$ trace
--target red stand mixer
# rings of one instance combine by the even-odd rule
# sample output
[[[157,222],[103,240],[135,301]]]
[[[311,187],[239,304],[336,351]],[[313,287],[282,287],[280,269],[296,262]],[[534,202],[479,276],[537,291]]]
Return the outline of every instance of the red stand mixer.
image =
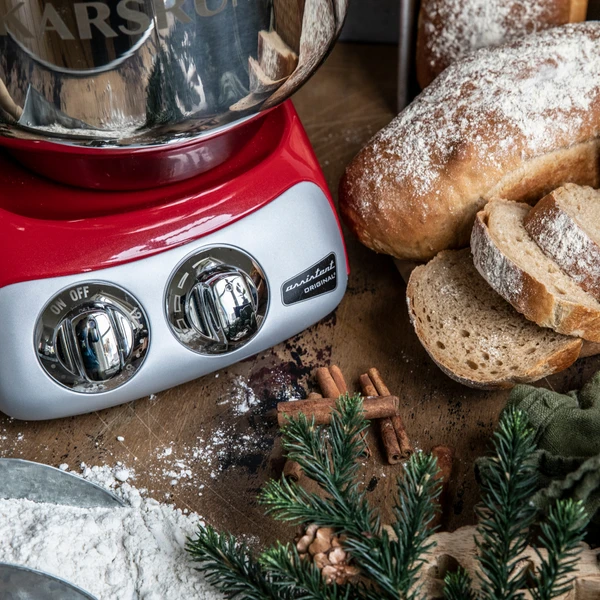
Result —
[[[344,296],[348,270],[343,238],[327,186],[298,117],[287,98],[318,66],[338,33],[347,7],[343,0],[129,0],[77,3],[60,0],[32,0],[10,5],[0,19],[0,164],[0,410],[19,419],[49,419],[97,410],[149,395],[230,365],[287,339],[330,313]]]

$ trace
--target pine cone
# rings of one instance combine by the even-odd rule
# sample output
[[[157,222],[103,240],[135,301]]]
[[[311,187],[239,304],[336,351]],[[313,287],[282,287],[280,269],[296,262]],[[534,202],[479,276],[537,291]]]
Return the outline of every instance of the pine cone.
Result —
[[[344,536],[337,536],[332,528],[319,528],[315,525],[311,525],[305,529],[300,528],[294,541],[302,560],[311,560],[320,571],[328,584],[336,583],[341,586],[354,581],[360,576],[360,569],[352,564],[352,558],[343,548]]]

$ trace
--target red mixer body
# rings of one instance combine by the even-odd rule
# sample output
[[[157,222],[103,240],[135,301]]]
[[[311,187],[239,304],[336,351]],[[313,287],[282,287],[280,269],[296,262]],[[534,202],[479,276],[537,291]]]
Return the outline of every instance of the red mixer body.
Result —
[[[68,185],[89,189],[124,191],[149,189],[185,180],[211,170],[236,156],[249,143],[253,142],[269,112],[262,112],[229,126],[213,130],[199,137],[181,142],[174,141],[158,146],[130,146],[126,148],[104,147],[100,148],[86,147],[55,142],[14,138],[3,138],[1,142],[22,164],[39,174]]]
[[[292,102],[288,102],[241,127],[245,135],[250,134],[227,161],[201,175],[181,181],[147,189],[145,179],[156,168],[172,161],[175,152],[179,152],[180,162],[189,160],[190,142],[177,148],[117,151],[119,155],[129,155],[124,164],[131,166],[141,189],[125,191],[83,189],[50,180],[24,168],[7,155],[0,155],[0,243],[4,261],[0,269],[0,287],[23,281],[94,271],[145,258],[209,234],[256,211],[296,184],[305,181],[314,182],[325,192],[334,210],[326,182]],[[19,140],[1,140],[11,154],[35,166],[36,172],[51,172],[56,179],[73,179],[69,172],[78,169],[83,159],[80,148],[35,141],[32,147]],[[105,152],[109,153],[106,165],[111,177],[124,173],[122,168],[110,168],[118,158],[114,151],[97,149],[92,153],[99,155],[93,168],[95,180]],[[124,184],[132,187],[135,181],[131,172],[125,174]]]
[[[0,366],[0,410],[16,418],[34,420],[57,418],[103,409],[165,390],[243,360],[294,336],[332,312],[344,296],[348,277],[348,263],[340,224],[322,172],[294,108],[290,101],[239,126],[244,132],[237,145],[235,128],[212,134],[228,137],[217,142],[232,151],[225,161],[198,175],[197,168],[189,171],[190,178],[179,180],[185,171],[172,171],[170,166],[206,158],[206,141],[142,150],[84,149],[45,142],[2,140],[7,152],[0,154]],[[107,181],[125,189],[101,189]],[[65,183],[91,184],[92,190]]]

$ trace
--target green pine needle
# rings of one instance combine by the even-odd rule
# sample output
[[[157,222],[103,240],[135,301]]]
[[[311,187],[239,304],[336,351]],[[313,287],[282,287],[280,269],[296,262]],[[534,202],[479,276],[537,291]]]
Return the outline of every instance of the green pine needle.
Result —
[[[541,547],[548,552],[545,557],[536,549],[542,563],[536,578],[536,589],[532,590],[533,600],[551,600],[567,592],[571,589],[578,559],[582,549],[581,544],[583,540],[588,519],[582,503],[570,499],[558,501],[555,506],[550,509],[548,517],[541,525],[542,532],[539,542]]]
[[[432,532],[428,527],[434,517],[438,506],[432,501],[440,495],[441,487],[436,479],[438,471],[435,458],[418,452],[407,462],[404,477],[398,480],[398,501],[394,511],[398,521],[393,527],[398,540],[391,540],[387,532],[381,530],[379,515],[370,507],[365,491],[357,483],[360,456],[363,450],[362,433],[366,427],[360,396],[342,396],[339,400],[328,433],[301,415],[287,424],[283,433],[283,444],[289,458],[298,462],[306,475],[318,483],[325,494],[325,498],[304,491],[301,487],[284,479],[267,484],[260,500],[276,519],[333,528],[347,536],[343,547],[351,553],[356,563],[377,586],[380,592],[373,597],[411,600],[418,596],[417,575],[422,562],[422,556],[432,547],[428,540]]]
[[[198,571],[202,572],[209,583],[221,591],[228,598],[232,599],[237,598],[245,600],[286,600],[293,597],[277,587],[259,564],[252,556],[246,545],[238,543],[232,535],[219,533],[210,526],[199,526],[196,538],[188,538],[187,550],[194,562],[198,563]]]
[[[325,497],[307,492],[297,484],[287,482],[284,477],[281,481],[269,481],[258,499],[266,508],[266,512],[279,520],[330,527],[342,532],[360,535],[374,535],[379,529],[379,521],[376,514],[371,508],[357,480],[359,461],[364,445],[361,434],[369,424],[364,418],[361,396],[340,396],[329,429],[316,426],[302,414],[296,419],[291,419],[283,429],[283,446],[289,459],[298,462],[307,476],[316,482],[325,493]]]
[[[528,545],[528,533],[537,513],[529,501],[537,486],[531,459],[535,449],[533,431],[528,427],[524,413],[512,409],[504,413],[493,439],[495,455],[482,483],[482,505],[478,511],[479,520],[477,543],[479,554],[481,588],[485,596],[497,600],[516,600],[522,598],[522,591],[526,586],[527,571],[519,568],[519,557]]]
[[[468,573],[460,567],[456,572],[448,573],[445,578],[444,596],[445,600],[477,600],[477,597],[472,588],[472,580]]]
[[[344,545],[370,579],[376,582],[382,593],[381,598],[414,600],[419,597],[418,573],[424,560],[424,555],[434,546],[429,540],[433,531],[429,527],[436,513],[437,505],[433,501],[441,492],[441,486],[436,477],[438,473],[437,463],[434,457],[420,453],[415,453],[406,464],[404,477],[398,480],[398,500],[394,509],[396,521],[392,526],[397,540],[391,539],[385,530],[379,535],[370,537],[350,535]]]

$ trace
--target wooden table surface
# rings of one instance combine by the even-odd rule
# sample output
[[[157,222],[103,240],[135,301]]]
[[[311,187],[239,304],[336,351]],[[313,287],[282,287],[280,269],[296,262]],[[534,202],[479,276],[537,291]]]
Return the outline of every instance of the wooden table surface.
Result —
[[[314,389],[314,368],[338,363],[354,390],[360,374],[370,367],[378,366],[391,392],[399,396],[408,431],[417,448],[427,451],[436,443],[454,446],[457,458],[450,489],[450,508],[446,525],[450,529],[474,522],[473,507],[478,495],[473,473],[473,460],[485,450],[507,392],[484,393],[464,387],[445,377],[426,355],[409,324],[404,296],[405,286],[389,257],[377,255],[346,235],[352,271],[347,294],[336,312],[305,332],[267,352],[217,373],[146,399],[87,415],[50,422],[19,422],[0,416],[0,456],[30,459],[57,466],[63,462],[76,471],[82,462],[89,466],[122,463],[136,472],[135,486],[148,488],[150,495],[203,515],[209,522],[259,543],[290,539],[290,530],[266,517],[255,499],[258,491],[267,478],[279,475],[283,464],[276,426],[263,415],[280,399]],[[344,167],[363,144],[395,115],[395,47],[339,44],[320,70],[294,99],[332,190],[336,191]],[[370,437],[374,455],[364,467],[364,479],[372,499],[387,515],[402,466],[384,465],[375,438]],[[599,365],[597,357],[577,362],[575,366],[543,383],[559,390],[580,386]],[[253,405],[247,411],[243,401]]]

